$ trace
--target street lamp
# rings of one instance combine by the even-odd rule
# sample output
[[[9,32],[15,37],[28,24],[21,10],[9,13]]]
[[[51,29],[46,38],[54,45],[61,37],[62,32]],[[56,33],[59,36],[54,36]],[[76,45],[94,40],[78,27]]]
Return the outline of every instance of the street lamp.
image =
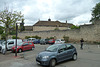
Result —
[[[16,22],[16,40],[15,51],[15,57],[17,57],[17,33],[18,27]]]
[[[18,21],[20,22],[16,23],[16,39],[15,51],[15,57],[17,57],[17,38],[18,32],[17,34],[18,29],[18,25],[17,24],[20,24],[22,22]]]

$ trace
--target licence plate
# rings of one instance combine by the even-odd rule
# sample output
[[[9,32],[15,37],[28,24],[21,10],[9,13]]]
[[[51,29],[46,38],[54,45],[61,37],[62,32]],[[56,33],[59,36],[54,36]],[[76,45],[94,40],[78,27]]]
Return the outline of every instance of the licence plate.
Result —
[[[40,64],[40,62],[37,62],[37,64]]]

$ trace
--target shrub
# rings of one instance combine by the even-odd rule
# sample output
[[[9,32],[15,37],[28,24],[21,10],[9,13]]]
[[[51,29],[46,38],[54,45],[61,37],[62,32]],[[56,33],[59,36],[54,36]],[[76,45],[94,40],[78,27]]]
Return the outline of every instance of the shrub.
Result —
[[[55,28],[54,30],[59,30],[59,28]]]
[[[36,35],[37,36],[25,36],[25,39],[32,38],[41,39],[41,37],[40,37]]]
[[[31,36],[25,36],[25,39],[31,38]]]
[[[69,42],[69,37],[64,35],[63,37],[65,41],[65,43]]]
[[[16,36],[12,36],[12,39],[16,39]],[[18,36],[17,39],[20,39]]]
[[[16,31],[12,31],[8,34],[13,35],[17,34],[16,33]]]
[[[80,27],[81,26],[76,26],[74,25],[70,28],[73,29],[79,29]]]

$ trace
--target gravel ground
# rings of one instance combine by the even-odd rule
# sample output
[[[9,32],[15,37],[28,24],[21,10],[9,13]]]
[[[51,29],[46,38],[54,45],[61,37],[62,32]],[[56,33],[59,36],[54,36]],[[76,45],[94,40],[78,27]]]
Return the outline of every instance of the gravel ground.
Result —
[[[18,57],[14,58],[16,57],[14,57],[15,53],[11,53],[11,51],[8,51],[5,56],[4,54],[3,56],[0,52],[0,67],[42,67],[39,65],[37,65],[35,59],[38,53],[45,50],[49,45],[43,45],[35,44],[36,48],[33,50],[26,51],[21,53],[18,53]],[[76,61],[68,60],[70,61],[65,61],[56,65],[56,67],[99,67],[100,65],[100,47],[97,45],[92,45],[84,44],[83,50],[80,50],[80,45],[78,44],[74,44],[74,45],[77,49],[78,55],[78,59]]]

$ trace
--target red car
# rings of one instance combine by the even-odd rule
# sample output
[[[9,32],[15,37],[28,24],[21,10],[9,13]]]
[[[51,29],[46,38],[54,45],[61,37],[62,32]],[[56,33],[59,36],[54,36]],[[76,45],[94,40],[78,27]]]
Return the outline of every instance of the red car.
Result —
[[[54,44],[55,42],[55,40],[54,39],[50,39],[49,42],[49,44]]]
[[[32,51],[35,47],[33,43],[34,42],[22,42],[18,44],[17,47],[17,52],[21,53],[22,51],[31,50],[32,48]],[[12,47],[12,52],[15,52],[15,46]]]

